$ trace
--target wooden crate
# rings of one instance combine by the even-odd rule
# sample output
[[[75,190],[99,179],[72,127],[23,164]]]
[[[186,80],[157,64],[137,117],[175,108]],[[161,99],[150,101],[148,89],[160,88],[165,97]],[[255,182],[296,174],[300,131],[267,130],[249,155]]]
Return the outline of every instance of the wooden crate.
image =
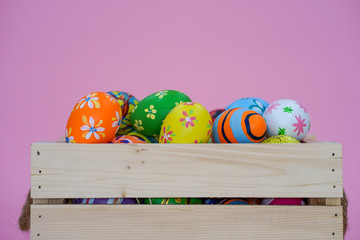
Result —
[[[343,239],[343,221],[341,199],[343,195],[342,170],[342,144],[329,142],[294,144],[69,144],[52,142],[32,143],[31,150],[31,193],[35,203],[31,206],[31,239],[110,239],[275,239]],[[63,199],[72,198],[106,198],[110,197],[178,197],[297,197],[308,198],[311,205],[301,206],[227,205],[81,205],[63,204]]]

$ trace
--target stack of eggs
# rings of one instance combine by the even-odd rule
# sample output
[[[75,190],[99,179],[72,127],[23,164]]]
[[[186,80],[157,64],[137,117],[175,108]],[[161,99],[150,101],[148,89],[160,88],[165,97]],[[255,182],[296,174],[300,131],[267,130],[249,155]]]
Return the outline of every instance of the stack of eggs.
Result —
[[[214,121],[213,130],[213,141],[216,143],[256,143],[263,142],[266,137],[269,137],[264,141],[270,143],[294,142],[295,137],[295,142],[302,141],[307,134],[310,128],[310,118],[304,106],[294,100],[288,99],[284,99],[278,100],[269,105],[265,100],[258,98],[242,98],[228,105],[221,113],[222,109],[212,111],[212,113],[217,114]]]
[[[150,95],[140,101],[134,109],[130,119],[132,126],[140,133],[146,136],[158,139],[159,143],[207,143],[211,136],[211,131],[212,123],[210,114],[201,104],[192,102],[188,96],[181,92],[173,90],[165,90]]]
[[[238,99],[223,109],[217,109],[209,113],[201,104],[193,102],[186,94],[173,90],[164,90],[151,94],[140,101],[131,94],[119,91],[101,92],[93,92],[80,99],[74,107],[67,122],[66,131],[66,143],[114,143],[118,144],[131,143],[226,143],[298,143],[304,139],[310,128],[310,117],[302,104],[290,99],[280,99],[271,104],[260,98],[251,97]],[[217,204],[258,204],[263,200],[235,199],[178,199],[164,198],[162,199],[145,199],[144,203],[159,204],[179,204],[194,203]],[[131,199],[104,199],[100,200],[88,199],[77,199],[76,203],[139,203],[139,200]],[[301,200],[268,200],[264,199],[262,204],[287,203],[301,202]]]
[[[66,142],[71,143],[150,143],[208,143],[211,136],[212,126],[212,120],[210,114],[201,104],[192,102],[188,96],[181,92],[173,90],[164,90],[152,94],[140,101],[130,94],[116,91],[110,92],[97,92],[91,93],[80,99],[73,109],[69,118],[66,129]]]

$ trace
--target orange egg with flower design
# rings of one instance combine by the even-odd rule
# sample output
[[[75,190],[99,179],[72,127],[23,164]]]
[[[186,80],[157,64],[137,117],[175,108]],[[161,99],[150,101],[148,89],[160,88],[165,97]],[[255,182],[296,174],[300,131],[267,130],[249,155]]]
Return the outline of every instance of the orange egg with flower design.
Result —
[[[93,92],[80,99],[73,109],[68,120],[66,128],[66,142],[71,143],[108,143],[113,139],[121,123],[122,117],[121,107],[117,100],[109,94],[104,92]]]

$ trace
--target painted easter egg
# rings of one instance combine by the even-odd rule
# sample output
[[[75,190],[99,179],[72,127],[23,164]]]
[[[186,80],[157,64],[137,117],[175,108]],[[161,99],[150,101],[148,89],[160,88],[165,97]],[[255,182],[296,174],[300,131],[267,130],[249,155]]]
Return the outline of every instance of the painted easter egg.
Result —
[[[230,199],[226,198],[228,199],[223,199],[218,202],[218,204],[225,205],[248,205],[248,202],[246,200],[242,199]]]
[[[114,137],[119,128],[122,118],[122,114],[120,106],[117,100],[109,94],[102,92],[93,92],[80,99],[73,109],[68,120],[66,128],[66,142],[77,143],[109,143]]]
[[[135,198],[79,198],[73,200],[73,204],[111,204],[109,205],[116,204],[137,204],[139,203],[137,199]]]
[[[154,198],[148,199],[150,198],[145,198],[144,200],[144,204],[156,204],[154,205],[162,204],[166,204],[164,205],[171,204],[188,204],[188,199],[186,198]]]
[[[191,102],[190,98],[183,93],[178,91],[172,90],[164,90],[152,94],[148,96],[139,102],[135,107],[130,117],[130,121],[133,128],[142,134],[153,137],[155,135],[159,136],[160,129],[163,121],[167,115],[175,106],[184,102]]]
[[[211,111],[210,110],[210,115],[212,119],[213,123],[215,121],[216,117],[220,115],[221,113],[225,111],[225,109],[216,109]]]
[[[203,204],[203,200],[200,198],[189,198],[188,200],[188,204]]]
[[[130,120],[130,116],[134,107],[138,104],[139,100],[134,96],[128,93],[120,91],[108,91],[110,92],[106,92],[116,98],[121,107],[122,115],[122,120],[118,131],[116,135],[125,135],[134,129],[131,126]]]
[[[266,198],[262,200],[261,205],[305,205],[305,201],[303,199],[299,198]]]
[[[209,205],[214,205],[218,203],[218,199],[216,198],[206,198],[203,200],[204,204]]]
[[[142,139],[138,137],[134,136],[125,135],[121,135],[116,137],[110,142],[115,143],[125,143],[123,144],[132,143],[145,143],[147,142]]]
[[[262,201],[262,199],[260,198],[247,198],[246,200],[249,205],[261,205]]]
[[[242,108],[234,108],[225,111],[217,117],[213,125],[213,129],[212,138],[214,143],[256,143],[261,142],[265,138],[266,128],[266,124],[264,118],[258,113],[254,111],[248,109]]]
[[[268,106],[263,116],[266,122],[267,126],[267,137],[278,135],[287,135],[295,138],[299,141],[303,140],[309,131],[311,122],[310,121],[310,117],[304,106],[294,100],[288,99],[282,99],[274,102]]]
[[[290,136],[284,135],[275,135],[277,136],[272,136],[268,138],[261,142],[264,143],[301,143],[298,140]]]
[[[159,139],[159,143],[208,143],[211,136],[212,126],[212,122],[211,117],[209,113],[201,104],[197,103],[190,102],[186,102],[178,105],[172,109],[166,117],[161,127]]]
[[[143,140],[148,143],[158,143],[158,137],[153,136],[155,137],[146,136],[136,131],[132,131],[127,134],[127,135],[131,136],[135,136]]]
[[[247,98],[241,98],[228,105],[225,109],[228,110],[232,108],[246,108],[254,111],[260,114],[262,116],[265,111],[265,110],[269,105],[270,104],[266,101],[260,98],[253,97],[249,97]]]

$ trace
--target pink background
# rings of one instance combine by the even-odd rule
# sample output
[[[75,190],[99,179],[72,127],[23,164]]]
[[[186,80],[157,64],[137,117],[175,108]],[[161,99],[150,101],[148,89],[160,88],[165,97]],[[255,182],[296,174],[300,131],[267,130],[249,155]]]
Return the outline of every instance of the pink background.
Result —
[[[292,98],[306,105],[312,119],[312,128],[310,132],[321,140],[337,141],[343,144],[344,168],[344,185],[350,198],[349,217],[350,228],[346,239],[360,239],[360,208],[357,202],[360,197],[359,178],[359,115],[360,31],[360,1],[354,1],[132,1],[1,1],[0,3],[0,49],[1,111],[0,115],[1,137],[1,170],[0,239],[29,239],[28,235],[17,230],[17,221],[30,184],[30,144],[37,141],[54,140],[63,135],[68,115],[77,100],[91,91],[123,90],[132,93],[141,99],[157,90],[174,89],[185,92],[195,101],[201,103],[209,110],[222,107],[241,97],[258,96],[271,102],[283,98]]]

